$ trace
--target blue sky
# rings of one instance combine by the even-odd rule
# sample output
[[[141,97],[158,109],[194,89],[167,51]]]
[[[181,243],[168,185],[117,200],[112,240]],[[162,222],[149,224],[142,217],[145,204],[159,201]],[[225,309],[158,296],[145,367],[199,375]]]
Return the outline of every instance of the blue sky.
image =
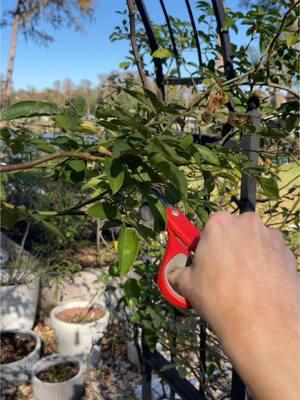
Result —
[[[79,83],[81,79],[90,79],[95,85],[98,81],[97,76],[119,69],[119,64],[123,61],[128,52],[128,45],[125,41],[111,43],[109,37],[114,27],[119,24],[122,18],[116,11],[125,9],[126,0],[96,0],[95,21],[85,23],[85,33],[81,34],[69,28],[65,28],[55,31],[44,23],[39,28],[48,32],[54,37],[55,41],[46,47],[37,44],[31,40],[26,41],[20,33],[18,39],[15,66],[13,77],[14,85],[16,89],[34,86],[39,89],[52,86],[54,81],[69,78],[75,83]],[[5,76],[6,72],[11,33],[11,26],[1,30],[1,71]],[[184,0],[164,0],[171,15],[187,19],[187,15]],[[146,0],[150,15],[155,22],[162,22],[163,20],[158,0]],[[17,0],[2,0],[1,14],[8,8],[12,9]],[[237,1],[227,0],[226,5],[236,8]],[[240,42],[241,36],[234,38],[236,42]],[[191,0],[192,4],[196,4],[196,0]]]

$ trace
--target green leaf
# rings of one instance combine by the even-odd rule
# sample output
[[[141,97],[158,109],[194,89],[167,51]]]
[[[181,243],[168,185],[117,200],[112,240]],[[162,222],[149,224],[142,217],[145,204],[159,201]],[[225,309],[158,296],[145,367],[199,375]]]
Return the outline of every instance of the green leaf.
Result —
[[[157,197],[151,194],[149,194],[145,196],[148,204],[150,208],[152,214],[154,218],[154,230],[157,231],[161,231],[165,229],[166,213],[165,207]]]
[[[138,238],[135,228],[122,227],[119,238],[118,245],[118,251],[119,267],[120,275],[123,276],[127,274],[136,259],[138,252],[139,247]]]
[[[49,102],[37,101],[31,100],[27,100],[29,101],[24,101],[16,103],[10,106],[3,111],[1,116],[2,120],[11,120],[19,118],[31,117],[35,116],[50,115],[58,114],[59,110],[57,105]]]
[[[117,158],[121,156],[120,155],[127,152],[127,151],[132,149],[129,145],[128,143],[123,140],[116,140],[113,144],[113,158]]]
[[[205,209],[201,206],[200,206],[195,209],[197,210],[195,210],[198,216],[203,223],[204,224],[206,224],[209,218],[209,216],[207,210]]]
[[[76,114],[77,114],[81,117],[83,117],[85,115],[86,111],[86,102],[84,98],[80,97],[78,98],[74,98],[69,101],[69,105],[75,110]]]
[[[178,203],[181,199],[182,196],[181,195],[180,191],[171,183],[169,183],[166,188],[165,193],[167,198],[170,203],[170,204],[174,205]]]
[[[64,174],[67,179],[73,183],[77,183],[82,182],[85,178],[85,170],[80,171],[78,172],[74,170],[67,165],[67,166],[64,171]]]
[[[112,204],[107,202],[102,202],[97,204],[93,205],[86,210],[87,214],[95,218],[100,219],[107,219],[111,220],[115,219],[119,219],[121,216],[119,212],[116,207]]]
[[[63,149],[64,150],[70,150],[77,149],[79,148],[79,144],[74,140],[70,138],[67,136],[59,136],[50,142],[53,144]]]
[[[149,349],[150,351],[154,351],[155,349],[156,344],[158,340],[158,337],[156,333],[157,332],[152,329],[146,329],[148,328],[144,329],[144,337],[145,343]]]
[[[1,202],[5,200],[6,198],[6,192],[3,184],[1,182],[0,184],[0,200]]]
[[[32,219],[36,221],[42,225],[48,230],[53,233],[57,238],[58,236],[61,240],[65,240],[64,236],[57,227],[52,223],[48,221],[47,221],[39,215],[31,215]]]
[[[164,176],[173,183],[175,187],[179,190],[182,195],[182,196],[186,197],[187,193],[187,182],[185,176],[179,169],[179,168],[172,163],[168,161],[160,154],[156,154],[152,157],[151,157],[150,161],[154,166],[156,169],[160,171],[163,175]]]
[[[299,115],[295,114],[291,114],[286,120],[286,126],[289,132],[295,129],[299,126]]]
[[[145,226],[141,224],[137,223],[134,225],[136,229],[139,234],[143,239],[148,240],[149,238],[154,239],[156,237],[154,232],[152,229]]]
[[[81,171],[85,170],[86,166],[86,164],[84,160],[70,160],[68,164],[73,170],[77,172],[81,172]]]
[[[30,143],[35,145],[38,150],[48,153],[52,153],[56,151],[55,147],[48,143],[44,140],[42,139],[38,139],[39,138],[35,139],[31,139],[30,142]]]
[[[11,136],[11,131],[10,129],[5,127],[6,128],[1,128],[0,133],[1,137],[5,140],[9,140],[9,139]]]
[[[155,51],[152,54],[153,57],[156,58],[164,58],[166,59],[172,57],[172,53],[167,49],[159,49]]]
[[[207,147],[202,145],[198,145],[197,148],[201,156],[202,160],[210,164],[214,165],[219,166],[220,164],[219,160],[215,153]]]
[[[130,67],[131,63],[129,62],[123,62],[119,64],[119,67],[122,69],[128,69]]]
[[[122,186],[124,181],[125,174],[124,167],[120,159],[115,159],[108,157],[106,157],[104,163],[105,170],[108,180],[110,186],[114,194],[118,192]]]
[[[230,28],[234,26],[235,24],[234,19],[231,17],[227,16],[224,21],[223,23],[222,30],[223,32],[228,30]]]
[[[22,208],[14,206],[7,206],[3,204],[1,204],[1,225],[4,229],[11,230],[16,223],[22,220],[26,219],[25,210],[24,206],[23,208]]]
[[[208,193],[210,193],[214,190],[215,184],[214,176],[208,171],[202,171],[202,173],[204,180],[205,185],[204,186]]]
[[[260,184],[265,194],[269,199],[273,200],[277,200],[279,197],[279,191],[277,183],[271,178],[267,178],[261,177],[259,178]]]
[[[259,39],[259,45],[260,53],[264,53],[266,50],[266,39],[267,39],[261,32]]]
[[[279,138],[286,137],[286,132],[285,132],[282,130],[274,128],[264,128],[260,130],[259,131],[258,133],[263,136],[268,137]]]
[[[72,107],[68,107],[63,110],[63,114],[55,116],[54,119],[59,126],[66,131],[74,131],[79,130],[81,129],[80,124],[81,122],[76,110]]]
[[[290,48],[295,45],[295,44],[299,42],[300,38],[300,35],[298,34],[286,34],[286,40],[288,48]]]
[[[133,298],[139,299],[137,298],[140,296],[141,290],[139,283],[136,279],[130,278],[125,283],[123,287],[125,295],[125,299],[128,301]]]
[[[180,139],[180,143],[183,148],[186,149],[193,143],[193,136],[190,134],[186,135],[183,135]]]
[[[113,265],[109,268],[109,275],[114,277],[118,277],[120,276],[119,271],[118,265],[115,264]]]
[[[162,103],[154,92],[145,88],[144,91],[147,97],[148,97],[155,109],[158,113],[163,111],[167,111],[167,109],[163,103]]]

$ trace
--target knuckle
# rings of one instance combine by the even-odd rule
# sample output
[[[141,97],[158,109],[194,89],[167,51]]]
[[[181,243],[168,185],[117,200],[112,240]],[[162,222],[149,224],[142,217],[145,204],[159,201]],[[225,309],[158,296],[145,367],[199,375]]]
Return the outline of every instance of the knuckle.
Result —
[[[269,230],[273,240],[278,244],[282,244],[284,243],[283,236],[282,232],[277,229],[272,228],[270,229]]]
[[[217,226],[223,225],[223,224],[227,222],[229,218],[232,218],[232,215],[228,212],[224,211],[220,211],[215,213],[210,217],[206,227],[207,229],[211,229]]]
[[[259,216],[256,212],[245,212],[239,216],[241,220],[245,223],[250,224],[248,225],[255,226],[263,224]]]

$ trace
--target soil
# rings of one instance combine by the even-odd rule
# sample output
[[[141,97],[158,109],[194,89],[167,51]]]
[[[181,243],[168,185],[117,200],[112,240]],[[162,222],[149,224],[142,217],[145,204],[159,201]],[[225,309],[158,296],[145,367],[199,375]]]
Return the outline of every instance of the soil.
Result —
[[[37,376],[41,381],[52,383],[57,383],[64,382],[70,379],[76,375],[79,371],[79,367],[78,363],[70,362],[63,362],[50,367],[40,372]]]
[[[27,356],[33,351],[36,346],[36,340],[30,336],[26,336],[15,333],[6,333],[0,335],[0,344],[1,348],[0,357],[0,364],[6,364],[14,362],[19,360]]]
[[[81,324],[93,322],[100,319],[105,315],[105,311],[100,308],[96,307],[74,307],[62,311],[56,314],[56,318],[65,322],[74,323],[83,323]]]

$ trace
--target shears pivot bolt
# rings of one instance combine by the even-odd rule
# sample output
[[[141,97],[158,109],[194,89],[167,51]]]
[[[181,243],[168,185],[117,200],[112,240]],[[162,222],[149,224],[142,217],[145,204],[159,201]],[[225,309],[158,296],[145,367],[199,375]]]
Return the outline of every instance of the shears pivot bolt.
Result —
[[[172,210],[172,215],[175,216],[179,216],[180,213],[178,213],[180,212],[176,210]]]

